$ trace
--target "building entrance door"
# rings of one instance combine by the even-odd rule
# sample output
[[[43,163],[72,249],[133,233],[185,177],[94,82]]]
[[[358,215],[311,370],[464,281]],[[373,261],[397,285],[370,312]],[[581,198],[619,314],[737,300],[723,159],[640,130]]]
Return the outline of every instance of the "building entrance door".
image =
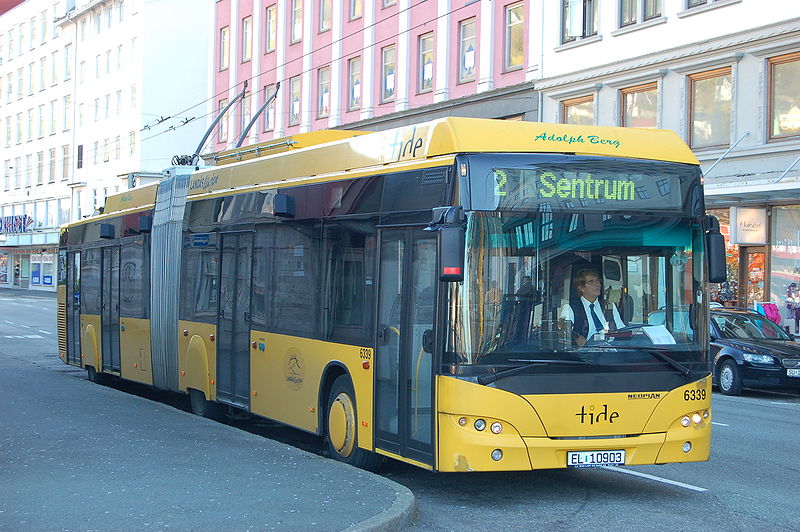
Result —
[[[769,299],[769,289],[767,275],[767,251],[765,246],[749,247],[740,247],[740,268],[741,276],[739,284],[741,301],[743,306],[752,308],[754,303],[768,301]]]

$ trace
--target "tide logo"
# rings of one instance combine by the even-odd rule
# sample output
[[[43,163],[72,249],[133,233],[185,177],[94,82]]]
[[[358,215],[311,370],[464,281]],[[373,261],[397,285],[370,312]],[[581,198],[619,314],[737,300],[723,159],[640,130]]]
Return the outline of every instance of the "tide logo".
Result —
[[[621,416],[618,411],[609,412],[607,404],[603,404],[600,411],[595,412],[595,405],[590,405],[587,412],[586,405],[582,405],[580,412],[576,413],[576,416],[580,417],[580,423],[592,425],[596,423],[606,422],[611,424]]]

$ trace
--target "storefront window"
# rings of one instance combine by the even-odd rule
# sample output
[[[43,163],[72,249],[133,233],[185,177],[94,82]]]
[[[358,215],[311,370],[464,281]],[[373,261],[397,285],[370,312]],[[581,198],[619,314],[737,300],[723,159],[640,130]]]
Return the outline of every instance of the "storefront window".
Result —
[[[800,322],[800,233],[798,229],[800,225],[800,206],[788,206],[784,207],[773,207],[772,211],[771,260],[770,285],[770,301],[777,303],[780,311],[784,319],[783,323],[789,325],[792,331],[797,333]]]
[[[9,264],[9,256],[6,254],[0,254],[0,284],[9,284],[9,270],[8,272]]]
[[[725,238],[726,246],[726,264],[727,278],[724,283],[716,284],[709,284],[711,301],[720,303],[726,306],[736,306],[740,304],[738,284],[739,268],[739,245],[731,243],[730,213],[729,209],[720,209],[718,210],[709,210],[709,214],[716,216],[719,221],[721,231]]]

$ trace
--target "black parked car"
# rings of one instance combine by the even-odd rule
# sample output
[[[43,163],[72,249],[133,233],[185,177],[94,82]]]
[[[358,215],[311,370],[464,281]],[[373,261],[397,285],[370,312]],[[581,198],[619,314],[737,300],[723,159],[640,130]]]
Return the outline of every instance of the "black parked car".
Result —
[[[762,388],[786,388],[800,391],[800,343],[773,322],[764,316],[749,309],[711,309],[711,360],[714,382],[722,393],[729,395],[738,395],[743,387]]]

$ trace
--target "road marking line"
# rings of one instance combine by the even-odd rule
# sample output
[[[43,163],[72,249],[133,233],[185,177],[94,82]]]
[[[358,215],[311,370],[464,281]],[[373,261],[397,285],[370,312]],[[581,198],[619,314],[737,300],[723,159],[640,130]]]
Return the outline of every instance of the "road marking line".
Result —
[[[607,466],[604,468],[614,471],[644,478],[688,489],[699,492],[709,491],[707,489],[680,482],[667,479],[647,474],[612,466]]]
[[[717,422],[713,422],[712,420],[712,425],[716,425],[723,426],[727,427],[731,425],[728,424],[721,423]]]
[[[30,328],[31,327],[23,324],[19,324],[20,327],[26,328]]]
[[[11,339],[41,339],[45,337],[43,337],[38,335],[34,335],[33,334],[29,335],[8,335],[4,336],[4,338]]]
[[[51,335],[52,335],[52,333],[47,331],[42,330],[38,330],[38,332],[40,332],[44,334]]]
[[[4,320],[6,323],[11,324],[12,324],[13,326],[14,322],[8,320]]]

